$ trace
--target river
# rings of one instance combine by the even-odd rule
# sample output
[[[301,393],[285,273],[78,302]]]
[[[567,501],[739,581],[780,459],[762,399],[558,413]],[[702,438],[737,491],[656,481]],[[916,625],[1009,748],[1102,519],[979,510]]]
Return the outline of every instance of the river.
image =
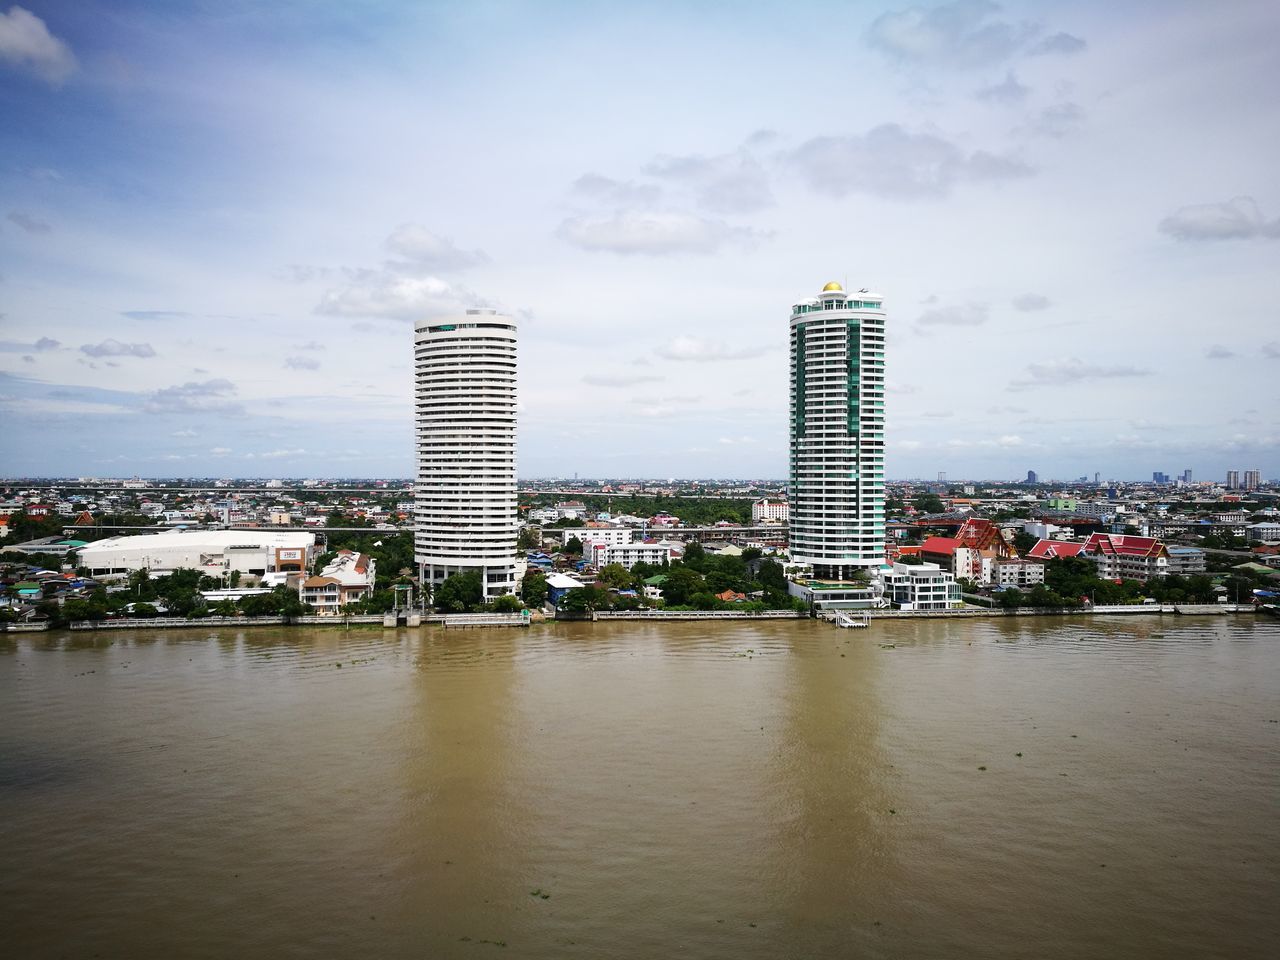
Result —
[[[0,913],[8,957],[753,958],[818,957],[1031,958],[1274,957],[1280,924],[1280,622],[1249,616],[876,622],[865,631],[805,622],[551,624],[523,630],[234,629],[0,636]]]

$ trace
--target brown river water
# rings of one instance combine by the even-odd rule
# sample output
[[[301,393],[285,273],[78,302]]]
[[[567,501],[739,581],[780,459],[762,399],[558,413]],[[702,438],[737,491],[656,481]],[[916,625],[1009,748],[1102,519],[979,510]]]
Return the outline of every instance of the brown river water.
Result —
[[[0,636],[0,949],[6,957],[233,958],[341,957],[500,958],[1249,958],[1280,954],[1280,621],[1246,616],[876,622],[866,631],[809,623],[558,624],[522,630],[224,629]]]

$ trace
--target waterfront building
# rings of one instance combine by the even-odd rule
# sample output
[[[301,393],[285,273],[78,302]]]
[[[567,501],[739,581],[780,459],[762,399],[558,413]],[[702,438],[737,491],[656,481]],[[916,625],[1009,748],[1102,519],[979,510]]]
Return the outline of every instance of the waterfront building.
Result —
[[[1168,563],[1167,572],[1171,575],[1190,575],[1204,573],[1207,569],[1207,561],[1205,552],[1199,548],[1183,546],[1168,546]]]
[[[364,599],[372,594],[376,578],[376,561],[369,556],[344,549],[338,552],[334,559],[322,569],[318,575],[307,578],[298,586],[301,601],[312,606],[318,615],[337,615],[344,605]]]
[[[417,476],[415,490],[415,557],[425,584],[434,587],[452,574],[479,571],[487,598],[515,591],[517,578],[516,413],[517,338],[515,320],[492,309],[471,309],[461,316],[420,321],[415,326]]]
[[[120,575],[147,568],[153,576],[166,575],[178,569],[195,569],[206,575],[217,577],[233,572],[257,576],[273,573],[305,572],[312,562],[316,540],[315,533],[295,531],[270,531],[263,529],[233,530],[204,530],[170,529],[154,534],[114,537],[90,543],[78,549],[78,565],[89,568],[93,576]]]
[[[584,555],[598,570],[609,564],[619,564],[629,570],[638,563],[658,565],[678,557],[682,551],[679,545],[668,540],[655,543],[625,543],[621,544],[601,543],[592,543],[584,544]]]
[[[896,563],[881,574],[885,589],[885,596],[899,609],[910,611],[948,610],[962,606],[960,587],[952,576],[933,563],[914,564]]]
[[[795,562],[812,566],[816,580],[844,580],[859,570],[874,570],[884,563],[884,438],[885,314],[881,297],[865,290],[847,294],[838,282],[828,283],[817,296],[793,304],[790,320],[790,398],[789,533],[791,558]]]

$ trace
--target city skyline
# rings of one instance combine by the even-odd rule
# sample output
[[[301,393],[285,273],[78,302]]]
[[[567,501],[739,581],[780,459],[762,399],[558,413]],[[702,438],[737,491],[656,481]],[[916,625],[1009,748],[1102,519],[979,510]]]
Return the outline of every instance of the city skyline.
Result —
[[[1224,11],[1199,5],[959,3],[620,10],[518,4],[202,6],[52,2],[0,7],[0,402],[10,439],[5,471],[15,475],[412,476],[412,369],[405,360],[414,322],[472,307],[497,307],[521,322],[520,476],[783,477],[787,471],[786,338],[775,304],[833,278],[877,288],[895,305],[886,460],[888,478],[948,476],[1145,479],[1157,470],[1221,480],[1229,469],[1280,475],[1274,284],[1280,241],[1280,198],[1271,172],[1280,143],[1280,118],[1270,100],[1280,26],[1270,4],[1241,2]]]

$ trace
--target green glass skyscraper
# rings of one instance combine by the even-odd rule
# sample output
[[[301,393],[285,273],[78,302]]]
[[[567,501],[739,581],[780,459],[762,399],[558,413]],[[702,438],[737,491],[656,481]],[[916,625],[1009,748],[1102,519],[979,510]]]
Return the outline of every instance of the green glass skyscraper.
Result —
[[[875,568],[884,563],[884,388],[885,316],[881,296],[863,290],[847,294],[839,283],[828,283],[818,296],[794,304],[790,321],[790,555],[794,562],[811,564],[818,579],[845,580],[861,568]]]

